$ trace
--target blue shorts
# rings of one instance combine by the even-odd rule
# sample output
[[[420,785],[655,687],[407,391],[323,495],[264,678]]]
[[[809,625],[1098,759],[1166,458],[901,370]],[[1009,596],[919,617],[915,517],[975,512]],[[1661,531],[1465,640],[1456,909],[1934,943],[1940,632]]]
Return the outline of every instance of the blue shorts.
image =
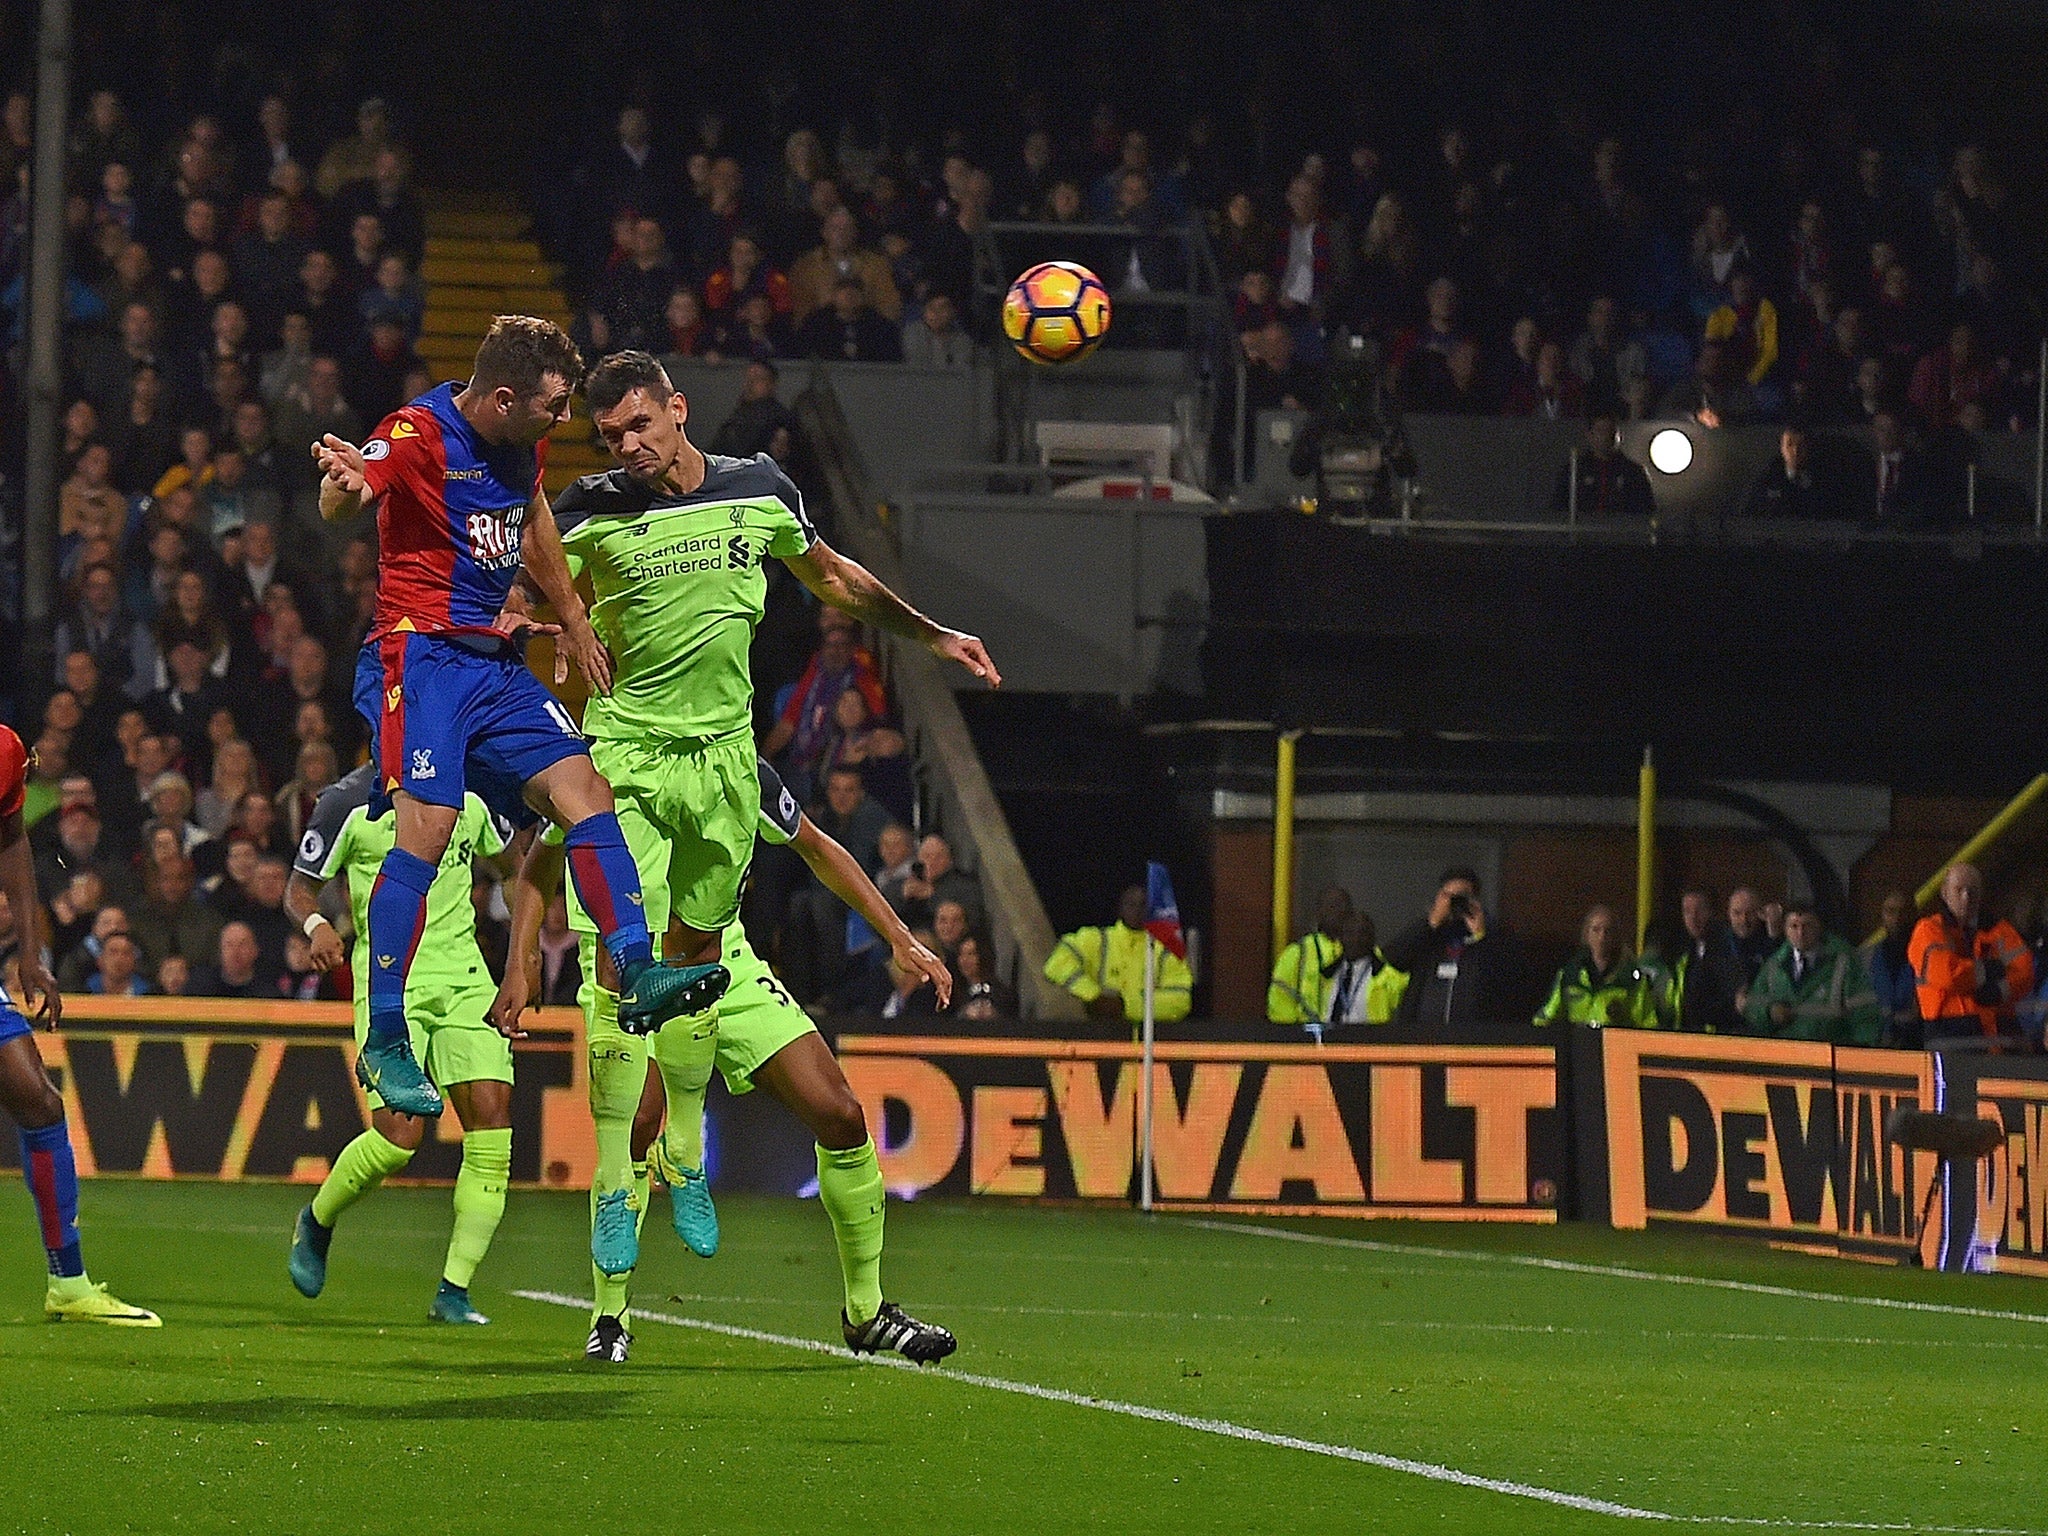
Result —
[[[16,1008],[4,989],[0,989],[0,1045],[4,1045],[16,1037],[33,1035],[33,1028],[21,1012]]]
[[[380,796],[401,788],[423,802],[460,810],[466,789],[474,789],[509,816],[517,789],[564,758],[587,754],[587,747],[568,714],[511,649],[490,655],[451,639],[418,634],[389,634],[362,647],[355,678],[354,703],[369,727]]]

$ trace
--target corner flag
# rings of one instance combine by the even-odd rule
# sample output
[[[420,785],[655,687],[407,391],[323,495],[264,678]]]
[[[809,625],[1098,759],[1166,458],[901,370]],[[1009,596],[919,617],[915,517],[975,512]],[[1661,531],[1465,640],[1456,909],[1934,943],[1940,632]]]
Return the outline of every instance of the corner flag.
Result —
[[[1163,947],[1182,960],[1186,960],[1186,944],[1168,871],[1161,862],[1148,862],[1147,879],[1147,911],[1145,923],[1146,932]]]

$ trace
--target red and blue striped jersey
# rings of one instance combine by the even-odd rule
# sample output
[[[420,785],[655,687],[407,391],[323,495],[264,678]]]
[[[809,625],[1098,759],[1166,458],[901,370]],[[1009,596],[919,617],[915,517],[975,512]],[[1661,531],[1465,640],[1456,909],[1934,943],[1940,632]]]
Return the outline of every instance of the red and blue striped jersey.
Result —
[[[438,386],[386,418],[363,446],[369,497],[377,501],[380,558],[377,611],[368,640],[393,632],[446,633],[491,630],[520,568],[525,514],[541,487],[542,449],[518,445],[491,445],[480,438],[453,402],[458,383]]]
[[[0,817],[16,814],[23,810],[29,763],[28,754],[20,738],[10,727],[0,724]]]

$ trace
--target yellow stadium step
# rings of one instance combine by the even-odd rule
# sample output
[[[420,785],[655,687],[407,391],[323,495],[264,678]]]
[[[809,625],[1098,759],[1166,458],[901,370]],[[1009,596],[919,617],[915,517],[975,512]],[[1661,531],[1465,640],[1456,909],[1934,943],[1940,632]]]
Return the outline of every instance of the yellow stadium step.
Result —
[[[421,264],[421,275],[428,284],[445,283],[486,287],[553,286],[561,276],[560,266],[549,262],[506,256],[460,258],[428,255]]]
[[[514,260],[538,265],[545,259],[539,247],[532,239],[445,235],[434,234],[428,237],[425,244],[425,254],[428,259],[475,260],[479,259]]]

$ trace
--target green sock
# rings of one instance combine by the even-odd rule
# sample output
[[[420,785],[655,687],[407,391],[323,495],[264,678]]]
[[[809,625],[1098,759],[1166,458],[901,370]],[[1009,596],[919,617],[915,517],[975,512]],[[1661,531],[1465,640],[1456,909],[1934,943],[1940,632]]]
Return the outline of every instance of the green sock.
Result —
[[[664,1152],[673,1163],[690,1170],[703,1170],[704,1158],[702,1132],[705,1097],[713,1070],[717,1046],[717,1017],[715,1009],[705,1015],[671,1021],[654,1038],[653,1054],[664,1083],[668,1104],[667,1118],[662,1135]]]
[[[583,992],[588,1030],[588,1092],[595,1130],[596,1164],[592,1198],[630,1186],[632,1157],[631,1140],[632,1125],[645,1083],[648,1053],[644,1043],[625,1034],[617,1028],[617,994],[586,982]]]
[[[593,1324],[597,1316],[610,1315],[625,1321],[630,1293],[631,1271],[617,1276],[607,1275],[593,1264],[592,1269],[594,1300]],[[636,1232],[643,1229],[649,1201],[650,1181],[646,1161],[638,1161],[631,1164],[636,1204]]]
[[[595,1128],[596,1163],[591,1194],[592,1217],[599,1195],[628,1188],[639,1221],[644,1218],[649,1196],[644,1163],[636,1163],[632,1155],[632,1127],[645,1082],[648,1054],[644,1043],[624,1034],[617,1026],[618,995],[595,984],[595,943],[587,938],[582,949],[585,980],[579,995],[588,1028],[589,1100]],[[608,1276],[592,1266],[596,1316],[625,1314],[631,1274]]]
[[[835,1150],[817,1146],[820,1199],[832,1223],[843,1276],[846,1315],[856,1326],[877,1315],[882,1301],[880,1262],[884,1242],[885,1190],[872,1137],[857,1149]]]
[[[504,1213],[510,1171],[512,1136],[511,1128],[473,1130],[465,1133],[462,1161],[453,1192],[454,1220],[443,1276],[450,1284],[466,1289],[488,1249]]]
[[[372,1128],[355,1137],[339,1154],[332,1169],[311,1202],[314,1218],[323,1226],[332,1228],[343,1211],[408,1164],[413,1153],[399,1147]]]

